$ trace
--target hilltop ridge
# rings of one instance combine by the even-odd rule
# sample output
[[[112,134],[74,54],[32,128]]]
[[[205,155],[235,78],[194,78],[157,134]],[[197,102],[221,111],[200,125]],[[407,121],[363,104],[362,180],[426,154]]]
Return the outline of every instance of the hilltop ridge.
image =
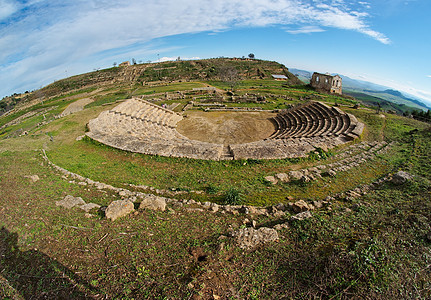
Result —
[[[153,83],[180,81],[206,81],[210,80],[233,81],[248,79],[270,79],[272,74],[286,75],[287,79],[285,83],[288,85],[299,85],[303,83],[294,75],[284,65],[274,61],[269,61],[254,59],[228,58],[215,58],[209,59],[178,61],[172,61],[153,63],[146,63],[127,66],[118,66],[77,75],[56,81],[38,90],[32,92],[28,92],[19,95],[15,94],[9,97],[5,97],[1,102],[5,103],[0,108],[0,115],[2,107],[4,113],[19,103],[23,103],[40,98],[48,98],[81,89],[115,84],[138,85],[136,86]]]

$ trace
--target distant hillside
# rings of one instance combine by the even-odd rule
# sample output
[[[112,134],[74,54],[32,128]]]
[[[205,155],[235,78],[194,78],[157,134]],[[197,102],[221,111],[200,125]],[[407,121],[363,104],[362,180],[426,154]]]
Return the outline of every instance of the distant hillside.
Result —
[[[303,83],[290,72],[286,66],[277,62],[252,59],[222,58],[216,58],[214,59],[208,59],[184,61],[172,61],[157,63],[147,63],[128,66],[117,67],[113,67],[66,78],[55,82],[34,92],[6,97],[0,101],[0,115],[14,107],[18,103],[23,103],[37,99],[47,98],[60,95],[72,91],[87,88],[113,84],[141,85],[147,83],[156,82],[187,81],[233,80],[256,79],[271,79],[273,74],[285,75],[288,79],[286,84],[291,85],[299,85]]]
[[[289,69],[291,73],[292,73],[302,81],[307,84],[309,83],[312,76],[312,72],[307,71],[298,69],[292,69],[294,68]]]
[[[431,108],[430,106],[428,106],[419,100],[418,99],[414,99],[407,97],[399,91],[391,89],[386,89],[388,90],[380,91],[364,91],[371,94],[375,94],[390,95],[394,97],[394,101],[395,103],[406,104],[406,103],[400,101],[399,99],[402,99],[408,102],[411,102],[416,104],[421,108],[426,110]],[[387,96],[384,98],[388,98],[391,96]]]

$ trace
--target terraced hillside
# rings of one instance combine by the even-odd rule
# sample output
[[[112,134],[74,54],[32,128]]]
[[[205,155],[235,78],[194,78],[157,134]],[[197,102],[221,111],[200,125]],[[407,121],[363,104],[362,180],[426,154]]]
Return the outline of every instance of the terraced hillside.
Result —
[[[148,63],[119,67],[115,67],[70,77],[66,79],[56,81],[49,85],[34,92],[5,97],[1,103],[7,103],[4,107],[0,105],[1,113],[7,108],[18,104],[22,105],[40,98],[41,100],[77,90],[81,90],[85,88],[90,88],[113,85],[119,86],[124,85],[152,85],[152,83],[160,84],[161,82],[207,80],[218,80],[235,81],[247,79],[272,79],[271,74],[278,74],[287,76],[288,80],[283,83],[293,85],[303,84],[283,65],[276,62],[257,60],[248,60],[224,58],[198,60],[155,63]]]
[[[231,82],[206,75],[211,71],[201,67],[210,62],[217,68],[223,69],[219,63],[243,64],[247,74],[246,61],[228,60],[204,60],[182,75],[166,64],[153,64],[156,75],[173,74],[172,80],[149,81],[153,73],[132,72],[133,79],[119,80],[111,72],[124,72],[121,68],[82,75],[32,93],[28,99],[0,119],[0,296],[7,299],[49,298],[100,299],[120,298],[129,299],[306,299],[310,298],[339,299],[355,298],[376,299],[430,298],[431,195],[430,168],[431,131],[428,124],[390,114],[378,114],[372,109],[357,107],[354,99],[317,93],[307,87],[274,80],[250,69],[250,76],[236,82],[233,91]],[[194,114],[203,119],[206,113],[218,116],[206,123],[227,121],[228,116],[268,116],[274,131],[263,140],[237,143],[217,144],[210,134],[205,142],[187,137],[187,128],[180,134],[175,127],[180,120],[192,119]],[[274,159],[241,155],[246,149],[264,147],[265,143],[286,149],[301,146],[302,155],[278,157]],[[174,146],[177,152],[195,153],[196,157],[171,157]],[[218,160],[201,159],[203,153],[218,153]],[[265,75],[265,66],[281,66],[271,62],[260,62]],[[311,139],[317,144],[312,147],[305,146]],[[92,79],[103,73],[104,79]],[[176,146],[165,143],[177,140]],[[129,67],[135,71],[144,66]],[[268,69],[270,73],[283,70]]]

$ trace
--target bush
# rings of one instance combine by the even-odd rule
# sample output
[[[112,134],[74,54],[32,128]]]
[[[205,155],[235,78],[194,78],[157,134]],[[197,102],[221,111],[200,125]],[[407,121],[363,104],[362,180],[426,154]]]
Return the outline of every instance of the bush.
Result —
[[[218,190],[218,187],[210,184],[210,185],[206,187],[206,192],[209,194],[217,194]]]
[[[224,196],[223,203],[227,205],[238,205],[242,203],[243,201],[243,196],[240,192],[240,191],[235,188],[229,188],[231,189],[227,190]]]

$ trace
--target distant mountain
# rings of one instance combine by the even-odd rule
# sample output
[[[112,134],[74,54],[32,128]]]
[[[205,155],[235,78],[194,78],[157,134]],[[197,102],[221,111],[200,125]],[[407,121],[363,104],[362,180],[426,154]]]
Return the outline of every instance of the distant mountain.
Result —
[[[289,71],[295,75],[297,76],[301,76],[306,78],[311,79],[312,75],[312,72],[307,71],[298,69],[290,68],[289,67]]]
[[[392,89],[389,87],[365,81],[353,79],[347,76],[339,74],[342,77],[343,93],[349,95],[356,97],[359,100],[363,100],[369,104],[375,104],[379,103],[383,104],[383,101],[389,101],[398,105],[392,106],[397,112],[415,109],[426,110],[431,109],[431,107],[425,104],[422,100],[410,95],[408,97],[399,91]],[[312,75],[312,72],[304,70],[290,68],[289,71],[296,75],[305,83],[309,83]],[[385,104],[388,108],[390,105]],[[371,96],[373,97],[366,97]]]
[[[292,73],[302,81],[307,84],[309,83],[312,76],[312,73],[308,71],[291,68],[289,68],[289,71]]]

